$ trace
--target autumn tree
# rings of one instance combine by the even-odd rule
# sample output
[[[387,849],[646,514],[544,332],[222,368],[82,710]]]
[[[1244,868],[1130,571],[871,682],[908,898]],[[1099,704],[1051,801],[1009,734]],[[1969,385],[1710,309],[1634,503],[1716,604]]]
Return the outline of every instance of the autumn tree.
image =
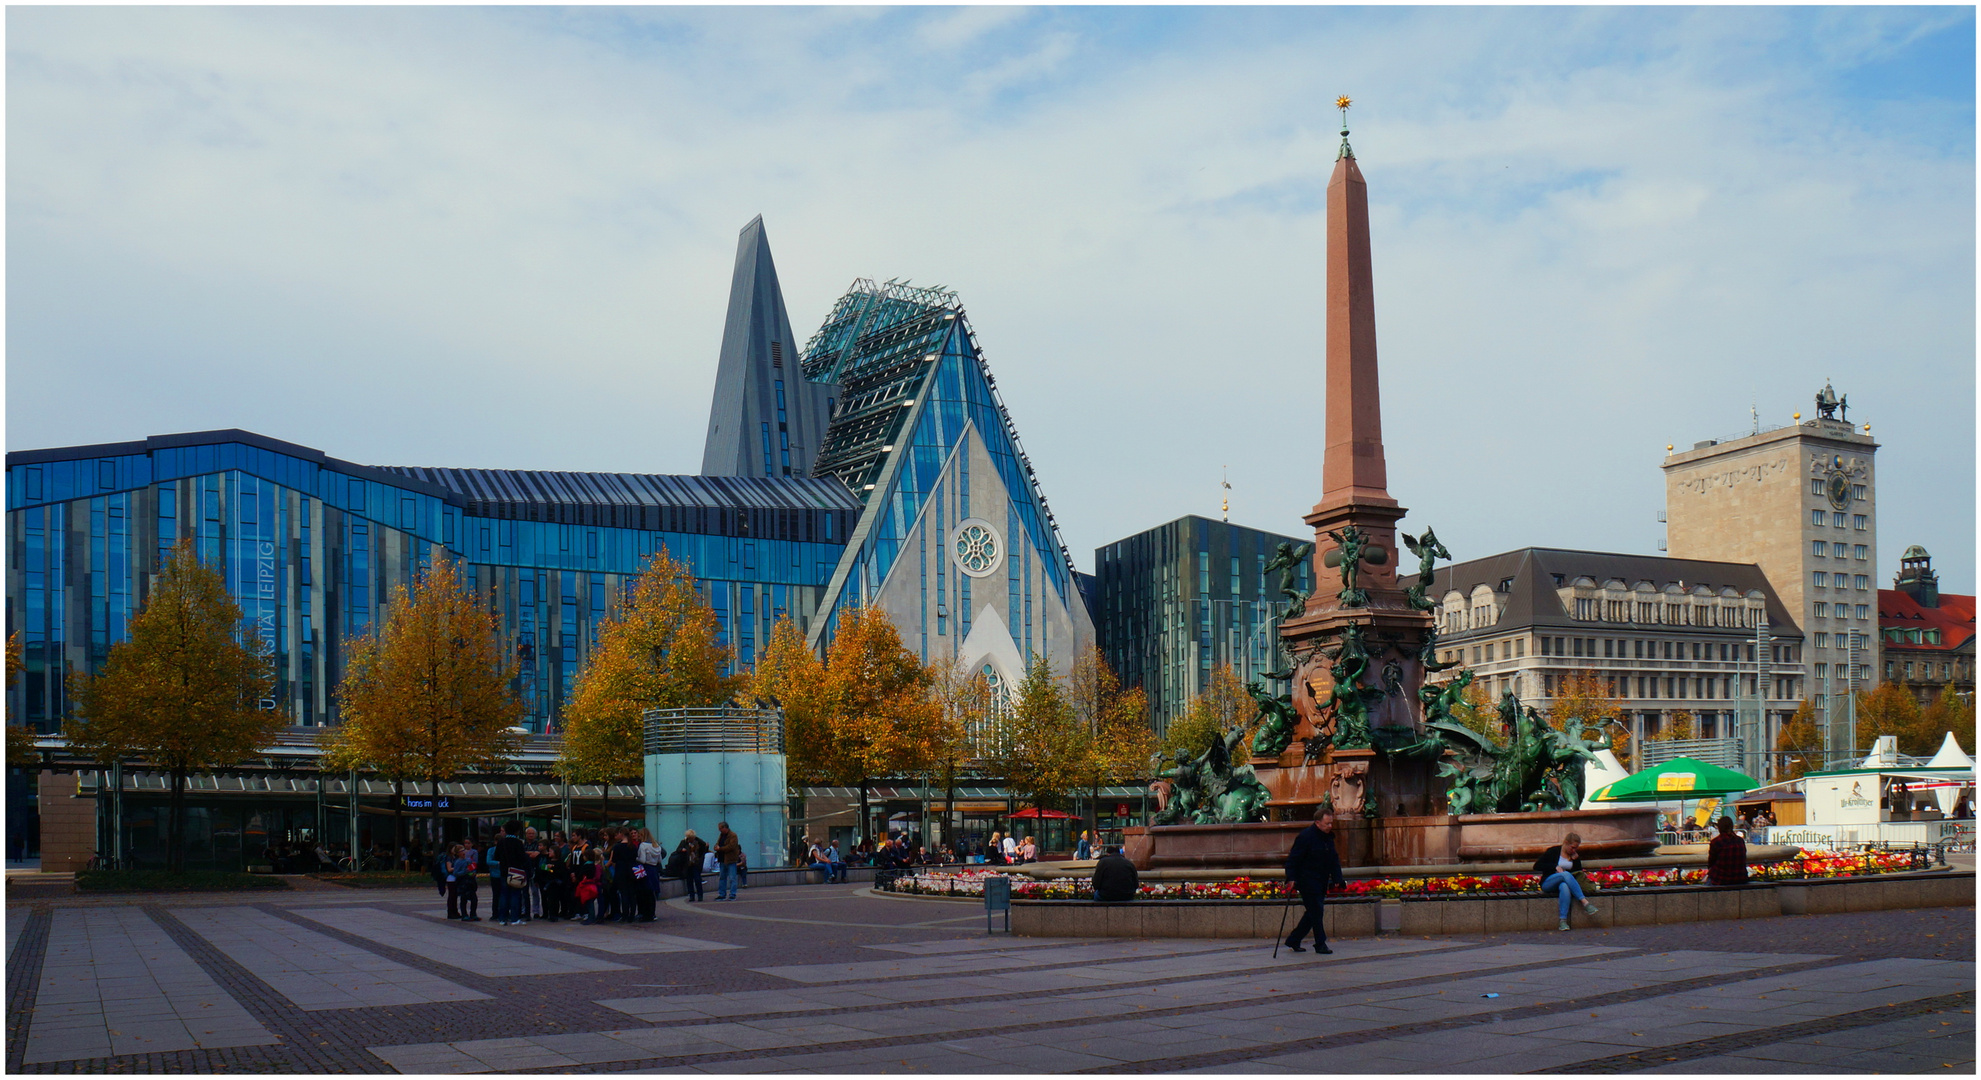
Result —
[[[430,564],[410,587],[396,586],[377,633],[351,641],[345,673],[338,687],[342,722],[330,734],[327,757],[330,766],[374,771],[394,781],[394,850],[404,843],[404,786],[408,780],[425,780],[429,789],[432,836],[440,837],[440,784],[471,765],[499,763],[513,753],[519,741],[511,730],[525,714],[525,705],[512,688],[515,671],[502,646],[493,613],[480,607],[461,581],[456,563],[436,544]]]
[[[1149,725],[1147,696],[1141,688],[1125,688],[1096,645],[1089,644],[1076,656],[1068,682],[1067,695],[1081,739],[1079,770],[1088,788],[1088,807],[1093,829],[1098,830],[1098,792],[1102,787],[1129,781],[1145,775],[1158,741]]]
[[[932,675],[904,645],[886,612],[876,608],[846,608],[839,613],[837,631],[827,652],[824,679],[808,707],[819,726],[811,771],[822,782],[859,789],[862,837],[871,827],[869,791],[874,778],[917,773],[929,766],[944,724],[943,708],[933,692]]]
[[[1210,682],[1189,704],[1183,716],[1170,723],[1159,747],[1165,757],[1179,749],[1194,757],[1206,752],[1214,740],[1233,727],[1251,728],[1258,720],[1256,706],[1245,686],[1230,664],[1222,662],[1213,668]]]
[[[34,731],[24,722],[16,722],[16,718],[10,717],[6,727],[5,761],[11,766],[26,767],[32,765],[36,756]],[[6,645],[6,686],[10,691],[25,668],[23,639],[19,630],[8,637]]]
[[[1952,733],[1962,748],[1971,753],[1975,750],[1975,721],[1972,697],[1961,695],[1950,682],[1923,712],[1922,727],[1934,743],[1934,753],[1947,733]]]
[[[1931,755],[1937,747],[1937,737],[1927,731],[1919,703],[1908,688],[1896,682],[1885,682],[1870,690],[1856,694],[1856,729],[1859,746],[1852,749],[1867,752],[1879,736],[1896,736],[1898,752],[1909,755]]]
[[[1559,681],[1545,717],[1546,722],[1554,729],[1579,735],[1596,732],[1605,738],[1606,746],[1626,769],[1630,766],[1630,749],[1628,735],[1615,722],[1624,710],[1624,703],[1612,690],[1613,683],[1590,669],[1569,671]]]
[[[1000,717],[993,764],[1005,778],[1007,790],[1039,809],[1056,809],[1063,803],[1066,794],[1083,781],[1085,737],[1064,684],[1054,675],[1047,659],[1034,655],[1015,693],[1010,708]]]
[[[1698,738],[1695,716],[1689,711],[1682,708],[1669,714],[1658,731],[1649,736],[1647,740],[1664,742],[1671,741],[1692,740]]]
[[[1467,683],[1461,694],[1460,700],[1451,707],[1450,713],[1454,722],[1473,731],[1499,742],[1505,742],[1510,736],[1499,716],[1496,704],[1487,692],[1477,681]]]
[[[1822,732],[1816,721],[1816,711],[1812,701],[1804,699],[1792,715],[1779,729],[1776,744],[1779,780],[1795,779],[1814,769],[1820,770],[1824,766]]]
[[[991,684],[981,670],[956,662],[938,662],[931,667],[933,692],[944,713],[944,720],[933,746],[933,756],[930,768],[945,790],[945,818],[944,839],[949,840],[948,821],[955,803],[957,781],[964,768],[974,761],[982,760],[990,739],[998,705]]]
[[[152,762],[171,777],[169,870],[181,871],[184,858],[184,788],[189,774],[231,765],[271,745],[287,721],[279,710],[262,706],[273,690],[274,679],[268,643],[244,628],[243,615],[217,571],[200,563],[190,540],[181,540],[154,582],[147,602],[127,623],[126,639],[113,645],[96,675],[75,675],[71,695],[79,710],[64,726],[69,743],[77,752],[105,763],[132,756]]]
[[[745,695],[761,707],[782,709],[784,718],[787,781],[794,789],[826,782],[832,741],[830,725],[820,706],[826,683],[825,665],[807,643],[805,637],[789,617],[780,617],[774,625],[768,643],[759,658]]]
[[[562,742],[554,770],[568,784],[607,784],[644,775],[644,711],[651,709],[708,708],[728,703],[747,685],[748,677],[724,674],[732,655],[719,641],[720,623],[686,566],[663,551],[653,555],[621,603],[598,623],[596,643],[575,679],[563,712]]]

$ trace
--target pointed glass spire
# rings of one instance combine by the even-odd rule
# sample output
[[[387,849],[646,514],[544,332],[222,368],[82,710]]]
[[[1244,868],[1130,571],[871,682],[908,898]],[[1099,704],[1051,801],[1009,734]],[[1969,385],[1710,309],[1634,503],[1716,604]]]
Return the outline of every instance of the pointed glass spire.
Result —
[[[807,476],[823,438],[833,392],[830,385],[806,380],[799,367],[798,351],[760,215],[743,227],[739,240],[701,471],[702,475],[770,477]]]

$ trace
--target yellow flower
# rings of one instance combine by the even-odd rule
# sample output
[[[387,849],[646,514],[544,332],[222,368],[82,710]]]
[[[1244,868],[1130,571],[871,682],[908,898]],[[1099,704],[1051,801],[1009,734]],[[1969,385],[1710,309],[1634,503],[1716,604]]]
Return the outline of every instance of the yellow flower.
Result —
[[[1350,107],[1352,103],[1351,98],[1345,94],[1337,98],[1336,104],[1337,108],[1346,109]]]

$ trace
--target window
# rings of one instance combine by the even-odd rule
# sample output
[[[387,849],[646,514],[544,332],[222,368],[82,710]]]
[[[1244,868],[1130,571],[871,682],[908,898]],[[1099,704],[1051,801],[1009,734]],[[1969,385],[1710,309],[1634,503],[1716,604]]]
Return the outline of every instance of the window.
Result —
[[[1884,670],[1884,678],[1888,680],[1895,678],[1895,672],[1896,662],[1887,660],[1885,663]]]
[[[1540,656],[1546,656],[1552,655],[1552,639],[1546,636],[1540,637]]]
[[[1826,495],[1826,481],[1821,478],[1812,478],[1810,482],[1811,484],[1811,494],[1815,496],[1822,497]]]
[[[1828,647],[1828,633],[1819,632],[1814,635],[1814,647],[1819,649]]]
[[[1828,552],[1828,547],[1827,542],[1820,540],[1811,541],[1811,552],[1814,557],[1820,558],[1826,556]]]
[[[1641,639],[1634,642],[1634,659],[1644,659],[1644,643]],[[1640,690],[1640,696],[1643,696]]]
[[[1832,523],[1834,528],[1845,528],[1846,515],[1842,512],[1834,512],[1832,516]]]
[[[1817,618],[1824,618],[1828,617],[1828,604],[1823,602],[1816,602],[1813,606],[1813,615]]]
[[[1811,512],[1811,526],[1822,527],[1825,523],[1825,512],[1820,509],[1813,509]]]
[[[1860,531],[1868,530],[1868,515],[1853,515],[1852,521],[1854,529]],[[1841,519],[1837,524],[1841,525]],[[1838,515],[1840,520],[1842,515]]]
[[[1851,487],[1851,498],[1855,501],[1866,501],[1868,498],[1867,486],[1862,484],[1853,484]]]
[[[1578,657],[1583,655],[1582,643],[1583,639],[1577,638],[1573,640],[1572,650],[1573,648],[1573,656]]]
[[[1235,598],[1241,595],[1241,561],[1239,556],[1230,556],[1230,587],[1231,595]]]
[[[1863,544],[1854,545],[1854,556],[1856,559],[1863,560],[1867,558],[1868,546]],[[1842,557],[1842,545],[1838,545],[1837,556]]]
[[[1844,558],[1846,554],[1846,545],[1842,543],[1834,543],[1832,554],[1834,558]],[[1863,546],[1859,544],[1858,551],[1858,557],[1863,559]]]
[[[1859,591],[1863,591],[1868,589],[1868,576],[1864,575],[1855,575],[1853,581],[1854,588]]]
[[[1908,660],[1904,665],[1904,676],[1906,680],[1912,680],[1914,673],[1914,663]]]
[[[1824,572],[1819,571],[1812,574],[1813,584],[1815,588],[1823,588],[1827,587],[1828,581],[1828,574]]]
[[[1515,655],[1521,657],[1525,657],[1525,638],[1516,640],[1515,647]]]
[[[1495,659],[1495,647],[1493,643],[1489,643],[1484,646],[1484,659],[1489,662]]]
[[[1854,616],[1856,619],[1863,620],[1868,618],[1868,605],[1862,604],[1854,605]]]

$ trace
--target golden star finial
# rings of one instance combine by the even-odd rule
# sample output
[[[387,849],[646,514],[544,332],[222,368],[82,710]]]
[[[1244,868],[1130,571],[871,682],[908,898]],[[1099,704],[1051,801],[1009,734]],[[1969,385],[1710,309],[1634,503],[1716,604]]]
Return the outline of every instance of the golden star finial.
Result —
[[[1342,95],[1337,98],[1336,104],[1339,109],[1347,109],[1352,105],[1352,101],[1350,97],[1346,95]]]

